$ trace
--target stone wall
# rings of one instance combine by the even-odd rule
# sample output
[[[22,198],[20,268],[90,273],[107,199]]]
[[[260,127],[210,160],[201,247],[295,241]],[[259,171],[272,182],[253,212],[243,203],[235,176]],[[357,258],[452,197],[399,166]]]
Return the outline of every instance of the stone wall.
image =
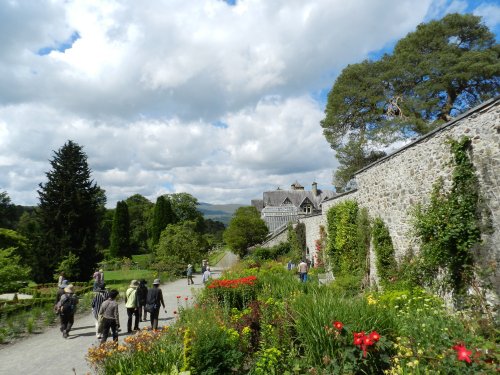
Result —
[[[388,226],[398,259],[410,249],[418,251],[418,240],[412,235],[411,210],[417,203],[428,203],[433,186],[439,178],[443,178],[446,188],[450,187],[452,171],[450,145],[446,142],[450,138],[457,140],[464,136],[472,138],[471,156],[480,182],[480,189],[491,226],[490,233],[483,234],[479,261],[497,267],[493,280],[497,296],[500,291],[500,273],[498,269],[500,262],[500,96],[477,107],[390,155],[357,172],[356,176],[357,190],[349,194],[345,194],[323,203],[323,221],[326,222],[326,214],[329,207],[347,199],[357,200],[361,207],[367,207],[371,218],[380,217]],[[372,275],[375,275],[374,262],[371,262]]]
[[[304,217],[299,220],[300,222],[305,224],[306,234],[306,246],[309,250],[309,260],[313,260],[316,253],[316,242],[320,237],[320,225],[325,226],[324,218],[322,214],[315,214],[317,215],[312,215]]]
[[[287,227],[283,227],[285,228],[283,229],[262,243],[260,246],[267,248],[269,248],[284,242],[287,242],[287,236],[288,234]]]

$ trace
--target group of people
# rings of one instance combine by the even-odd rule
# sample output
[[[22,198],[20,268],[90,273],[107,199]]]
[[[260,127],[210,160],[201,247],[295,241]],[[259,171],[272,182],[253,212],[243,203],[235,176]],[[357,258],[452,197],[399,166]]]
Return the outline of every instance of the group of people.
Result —
[[[139,322],[146,322],[148,313],[150,314],[151,329],[158,329],[158,320],[161,307],[165,308],[162,291],[159,287],[160,279],[155,279],[152,287],[148,289],[146,280],[132,280],[125,293],[125,306],[127,310],[127,333],[130,334],[139,329]],[[104,273],[102,269],[97,269],[92,276],[94,280],[94,296],[92,302],[92,311],[95,321],[96,336],[101,343],[105,342],[111,333],[113,341],[117,341],[120,328],[119,311],[117,299],[119,293],[117,289],[107,290],[104,280]],[[62,272],[58,281],[58,290],[55,303],[55,312],[60,316],[60,329],[64,338],[67,338],[73,325],[78,299],[73,285],[68,282]],[[202,260],[202,281],[205,285],[211,278],[211,271],[207,260]],[[186,272],[188,285],[194,285],[192,264],[188,264]]]
[[[155,330],[158,328],[158,320],[161,307],[165,308],[162,291],[159,287],[160,283],[160,279],[155,279],[152,287],[148,289],[146,280],[132,280],[125,293],[125,306],[127,310],[127,333],[130,334],[138,330],[140,321],[147,322],[147,312],[150,316],[151,328]],[[116,298],[119,294],[117,290],[111,290],[108,292],[103,284],[100,289],[96,292],[92,302],[92,311],[96,324],[96,336],[102,343],[106,341],[111,331],[112,339],[117,342],[120,325],[118,306]]]

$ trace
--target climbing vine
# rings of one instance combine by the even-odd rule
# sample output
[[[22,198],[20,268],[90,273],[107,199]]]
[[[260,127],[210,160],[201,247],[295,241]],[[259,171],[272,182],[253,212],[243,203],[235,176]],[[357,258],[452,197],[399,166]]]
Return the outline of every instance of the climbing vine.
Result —
[[[479,194],[478,180],[472,163],[469,156],[470,140],[465,137],[458,141],[450,140],[451,149],[454,167],[451,190],[447,192],[443,192],[443,181],[439,180],[435,185],[432,192],[430,202],[427,206],[418,205],[415,210],[415,230],[422,243],[420,251],[420,267],[425,283],[446,291],[453,291],[455,296],[463,294],[472,281],[473,252],[481,237],[479,212],[478,208]]]
[[[372,233],[373,243],[376,259],[376,266],[380,282],[383,286],[387,286],[388,283],[396,277],[397,269],[397,265],[394,253],[394,250],[391,237],[388,229],[382,219],[376,218],[373,223]]]
[[[330,258],[334,274],[339,275],[349,274],[353,275],[355,274],[359,275],[365,270],[366,244],[364,239],[361,235],[358,227],[360,210],[356,201],[345,201],[330,208],[327,214],[327,253]]]

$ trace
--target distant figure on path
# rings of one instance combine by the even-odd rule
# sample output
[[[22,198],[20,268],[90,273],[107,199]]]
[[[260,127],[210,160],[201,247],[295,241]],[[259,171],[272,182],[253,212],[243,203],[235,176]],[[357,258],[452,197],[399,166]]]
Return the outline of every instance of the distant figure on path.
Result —
[[[109,298],[109,294],[107,290],[105,288],[105,284],[101,285],[100,290],[96,292],[93,298],[91,306],[92,306],[92,313],[95,319],[96,329],[96,336],[99,341],[102,337],[102,332],[99,331],[99,314],[100,308],[103,302]]]
[[[65,276],[64,272],[61,272],[58,279],[58,286],[59,288],[64,288],[65,286],[64,287],[62,286],[62,282],[65,280]]]
[[[119,312],[118,303],[116,302],[116,298],[119,293],[117,290],[110,290],[108,299],[102,303],[99,311],[99,315],[103,315],[103,327],[101,343],[105,343],[109,335],[109,331],[111,328],[113,341],[118,341],[118,330],[120,326],[119,319]]]
[[[206,260],[202,260],[201,274],[202,273],[203,275],[206,270],[208,266],[208,261]]]
[[[92,276],[92,277],[94,280],[93,289],[94,291],[98,291],[100,288],[100,287],[104,282],[104,277],[103,270],[101,269],[96,269],[96,270]]]
[[[186,272],[188,284],[189,285],[193,284],[194,286],[193,273],[193,269],[191,264],[188,264]]]
[[[205,284],[209,281],[211,277],[211,273],[210,268],[211,267],[207,266],[205,272],[203,273],[202,280],[203,284]]]
[[[130,285],[125,294],[125,306],[127,309],[128,320],[127,321],[127,333],[132,333],[132,317],[135,317],[134,322],[134,331],[139,330],[139,314],[138,310],[139,306],[137,298],[137,289],[140,283],[136,280],[132,280]]]
[[[58,311],[60,315],[60,330],[62,333],[64,338],[67,338],[74,322],[74,315],[76,311],[76,306],[78,303],[78,299],[76,295],[74,295],[74,286],[71,284],[64,289],[64,293],[58,303]]]
[[[303,259],[300,264],[299,262],[298,269],[298,270],[301,282],[306,282],[307,280],[308,266],[307,264]]]
[[[147,301],[148,311],[150,312],[151,326],[154,331],[158,328],[158,320],[160,308],[160,304],[165,310],[165,304],[163,298],[162,291],[159,287],[160,283],[160,279],[155,279],[153,283],[153,287],[148,289]]]
[[[147,285],[146,287],[147,281],[143,278],[139,283],[136,294],[137,294],[138,306],[138,313],[139,321],[147,321],[147,312],[145,306],[146,306],[148,290]]]

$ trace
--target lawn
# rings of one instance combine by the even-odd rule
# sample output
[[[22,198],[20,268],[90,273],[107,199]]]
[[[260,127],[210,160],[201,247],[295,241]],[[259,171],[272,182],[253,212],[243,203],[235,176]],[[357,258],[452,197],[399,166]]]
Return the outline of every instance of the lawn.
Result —
[[[125,290],[132,280],[138,280],[145,279],[148,283],[148,285],[152,285],[152,283],[155,277],[155,271],[148,270],[134,269],[126,270],[104,271],[104,277],[107,289],[112,289]]]

